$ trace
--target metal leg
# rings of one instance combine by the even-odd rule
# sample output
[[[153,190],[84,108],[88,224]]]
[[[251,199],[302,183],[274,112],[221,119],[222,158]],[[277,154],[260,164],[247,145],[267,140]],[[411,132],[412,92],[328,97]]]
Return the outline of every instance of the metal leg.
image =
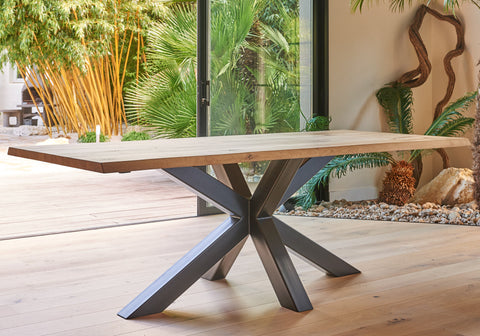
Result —
[[[251,236],[277,296],[282,306],[295,311],[305,311],[313,308],[286,249],[285,245],[311,262],[337,276],[358,273],[358,270],[272,216],[277,207],[284,199],[289,197],[320,168],[329,159],[319,160],[290,159],[286,160],[271,161],[255,192],[252,197],[238,165],[229,165],[213,166],[219,181],[195,167],[163,169],[172,177],[192,190],[202,198],[214,204],[221,209],[232,216],[227,220],[119,312],[119,317],[130,318],[161,312],[196,281],[202,276],[210,280],[223,279],[228,273],[249,235]]]
[[[296,159],[292,160],[287,160],[271,161],[252,198],[252,207],[250,227],[250,232],[256,248],[264,266],[281,305],[286,308],[296,311],[303,311],[312,309],[312,306],[278,232],[271,216],[276,209],[285,192],[288,188],[297,171],[304,161],[303,159]]]
[[[246,237],[248,236],[248,224],[246,220],[241,220],[235,221],[229,218],[168,270],[118,313],[118,315],[124,318],[132,318],[161,312],[167,307],[196,281],[228,252]]]
[[[277,218],[273,218],[276,227],[282,239],[283,243],[300,257],[313,265],[327,271],[330,275],[337,276],[342,276],[359,273],[360,271],[343,260],[322,247],[316,243],[292,228]]]
[[[201,277],[207,280],[214,281],[218,280],[225,279],[228,273],[233,265],[244,245],[248,237],[246,237],[229,252],[218,262]]]
[[[305,162],[302,165],[299,169],[282,198],[278,205],[279,206],[284,203],[296,192],[307,182],[321,169],[334,157],[332,156],[328,157],[317,157],[309,159]]]
[[[242,196],[248,199],[251,197],[251,193],[238,164],[227,164],[223,165],[216,165],[212,166],[217,179],[229,187]],[[247,239],[245,239],[233,249],[207,272],[201,277],[203,278],[212,281],[224,279],[227,275],[234,263],[245,243]],[[245,215],[246,217],[248,211],[246,211]]]
[[[271,161],[263,177],[260,181],[252,197],[251,205],[255,208],[252,209],[254,216],[259,218],[266,217],[270,217],[277,208],[286,191],[300,166],[303,163],[304,159],[294,159],[290,160],[285,160]]]
[[[242,172],[238,164],[226,164],[222,165],[213,165],[212,167],[218,180],[225,184],[237,193],[245,198],[249,199],[251,197],[251,193],[249,188],[246,182]]]
[[[263,218],[251,224],[251,235],[255,246],[265,268],[280,303],[283,307],[299,312],[313,309],[310,301],[284,245],[279,235],[271,218]]]
[[[248,206],[248,200],[244,197],[240,195],[224,184],[196,167],[183,167],[179,168],[172,168],[164,169],[164,171],[180,184],[182,184],[203,199],[210,202],[223,211],[230,214],[240,216],[244,213]]]

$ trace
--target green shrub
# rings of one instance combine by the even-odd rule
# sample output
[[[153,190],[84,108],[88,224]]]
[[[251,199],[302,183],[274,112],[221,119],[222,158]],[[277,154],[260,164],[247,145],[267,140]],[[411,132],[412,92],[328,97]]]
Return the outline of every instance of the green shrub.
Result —
[[[331,119],[327,117],[323,116],[317,116],[315,117],[314,117],[308,121],[307,122],[305,129],[305,131],[317,131],[328,130]]]
[[[122,137],[121,141],[133,141],[146,140],[150,140],[151,138],[151,137],[148,133],[144,132],[143,132],[132,131],[127,133]]]
[[[96,133],[92,131],[90,132],[88,132],[80,136],[78,140],[79,143],[95,143],[96,141]],[[104,134],[100,134],[100,142],[104,142],[108,141],[108,136],[107,138]]]

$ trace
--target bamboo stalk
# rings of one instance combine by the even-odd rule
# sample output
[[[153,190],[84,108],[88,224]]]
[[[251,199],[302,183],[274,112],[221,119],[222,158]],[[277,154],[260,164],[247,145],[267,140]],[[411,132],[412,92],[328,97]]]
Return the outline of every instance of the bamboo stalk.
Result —
[[[86,68],[82,69],[75,66],[54,68],[54,64],[47,61],[49,57],[32,63],[38,67],[38,73],[34,71],[29,72],[24,68],[18,65],[26,84],[29,79],[44,105],[46,120],[43,120],[48,129],[49,135],[52,136],[52,128],[56,127],[65,133],[76,132],[81,135],[90,130],[94,130],[97,124],[101,125],[103,133],[109,136],[122,133],[122,123],[127,123],[123,98],[123,87],[125,82],[129,58],[131,54],[135,31],[129,31],[120,33],[118,25],[118,16],[116,13],[114,17],[116,26],[113,39],[110,48],[110,54],[96,58],[87,56],[87,44],[82,38],[82,43],[85,48]],[[140,61],[146,57],[142,52],[144,44],[139,28],[137,35],[137,51],[136,80],[139,81]],[[75,10],[71,10],[74,17],[78,19]],[[37,50],[44,56],[39,45]],[[137,26],[140,27],[137,11]],[[29,94],[33,97],[31,90],[28,86]],[[120,6],[121,0],[115,5]],[[38,108],[37,104],[34,100],[34,105]]]

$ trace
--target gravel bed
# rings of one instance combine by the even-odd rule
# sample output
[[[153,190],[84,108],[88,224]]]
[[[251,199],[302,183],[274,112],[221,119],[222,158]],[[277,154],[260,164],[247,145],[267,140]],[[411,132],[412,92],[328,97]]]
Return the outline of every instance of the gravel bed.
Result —
[[[370,220],[407,222],[429,223],[433,223],[480,226],[480,214],[475,203],[461,204],[453,206],[443,206],[432,203],[418,204],[410,203],[403,206],[390,205],[372,200],[366,201],[353,202],[342,200],[330,202],[323,202],[319,205],[315,205],[306,211],[297,206],[294,210],[288,211],[283,207],[276,213],[289,215],[319,217]]]

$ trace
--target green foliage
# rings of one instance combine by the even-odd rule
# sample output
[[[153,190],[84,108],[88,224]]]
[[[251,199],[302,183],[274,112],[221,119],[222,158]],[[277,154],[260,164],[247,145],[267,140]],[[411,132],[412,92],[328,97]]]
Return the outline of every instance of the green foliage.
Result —
[[[133,141],[150,140],[151,138],[151,137],[148,133],[144,132],[131,131],[123,135],[121,141]]]
[[[298,0],[283,0],[281,1],[270,1],[269,5],[262,11],[261,17],[261,21],[267,26],[272,28],[276,30],[281,30],[284,25],[288,23],[288,16],[293,16],[297,15],[298,5]]]
[[[317,116],[312,118],[307,122],[306,126],[305,131],[317,131],[328,130],[329,128],[329,124],[331,120],[332,119],[324,116]]]
[[[330,175],[339,178],[345,176],[348,172],[365,168],[370,168],[387,166],[394,163],[395,161],[392,155],[387,152],[382,152],[378,153],[367,153],[336,156],[299,190],[299,194],[295,199],[297,205],[302,206],[302,208],[307,209],[311,207],[317,200],[315,191],[322,185],[326,184]]]
[[[448,105],[439,117],[435,119],[424,135],[441,136],[459,136],[464,134],[468,128],[472,127],[475,121],[475,118],[464,117],[463,112],[465,112],[471,104],[475,101],[479,91],[473,91],[456,100],[456,101]],[[424,151],[420,150],[416,150],[412,152],[408,161],[412,162]]]
[[[96,133],[92,131],[79,136],[78,141],[80,143],[95,143],[96,141]],[[100,142],[105,142],[109,140],[102,132],[100,135]]]
[[[221,135],[291,131],[299,130],[301,116],[299,94],[298,8],[292,4],[287,9],[281,1],[249,0],[228,1],[212,0],[211,5],[211,62],[210,125],[211,135]],[[195,76],[196,58],[196,19],[195,6],[189,3],[173,4],[168,10],[165,20],[153,26],[147,38],[148,73],[128,91],[126,98],[128,119],[151,128],[158,137],[174,137],[195,136],[196,110],[196,80]],[[278,20],[273,28],[263,22],[272,16],[264,14],[272,7],[279,9],[274,15]]]
[[[333,159],[302,188],[296,199],[297,204],[307,209],[316,202],[316,195],[315,191],[319,185],[326,183],[329,176],[342,177],[349,171],[360,169],[385,166],[395,163],[395,159],[388,153],[373,153],[338,156]],[[410,134],[413,129],[412,109],[413,103],[413,97],[411,89],[394,82],[379,90],[376,95],[379,103],[383,109],[391,132]],[[473,123],[475,119],[464,117],[463,113],[476,97],[476,92],[472,92],[450,104],[432,124],[426,132],[425,135],[450,136],[462,135]],[[394,11],[404,11],[405,3],[412,4],[413,0],[390,0],[390,8]],[[364,4],[372,2],[368,0],[350,0],[352,11],[362,11]],[[458,0],[444,0],[444,9],[452,12],[461,5]],[[411,152],[408,161],[413,162],[423,151],[417,150]],[[475,5],[479,7],[479,1],[471,0]]]
[[[479,92],[475,91],[474,92],[468,93],[447,106],[441,115],[436,119],[425,133],[425,135],[446,136],[457,136],[463,134],[468,127],[472,126],[474,122],[474,118],[467,118],[462,115],[475,100]]]
[[[140,78],[139,83],[127,91],[125,98],[127,115],[130,122],[135,122],[144,125],[157,135],[155,137],[194,137],[196,133],[196,80],[195,76],[196,62],[196,15],[194,6],[187,4],[177,4],[169,8],[165,20],[152,26],[147,36],[147,63],[148,72]]]
[[[382,107],[384,111],[390,131],[396,133],[411,134],[413,130],[412,114],[413,98],[413,94],[411,89],[399,83],[394,83],[384,87],[376,93],[377,100]]]
[[[321,184],[326,184],[330,175],[339,178],[345,176],[348,172],[365,168],[370,168],[387,166],[396,162],[395,158],[390,154],[386,152],[372,153],[350,155],[336,156],[309,181],[300,189],[299,194],[295,199],[296,203],[306,209],[310,207],[317,201],[316,196],[316,191]],[[384,108],[391,131],[398,133],[402,132],[411,133],[412,127],[412,118],[411,109],[413,105],[412,94],[411,90],[398,84],[387,86],[378,91],[377,96],[380,105]],[[458,136],[463,134],[475,122],[474,118],[464,117],[463,113],[476,99],[478,92],[474,91],[465,95],[447,106],[443,112],[431,125],[425,133],[425,135],[439,136]],[[410,152],[407,162],[412,162],[420,156],[426,150],[415,150]]]
[[[85,66],[86,57],[98,57],[110,52],[110,45],[117,35],[121,41],[126,32],[145,28],[154,20],[162,15],[164,4],[153,0],[148,0],[139,2],[132,0],[119,1],[113,0],[79,0],[75,1],[57,0],[10,0],[1,2],[0,13],[0,48],[5,51],[0,55],[0,65],[17,62],[23,66],[32,66],[41,62],[52,63],[67,68],[73,64],[82,70]]]

